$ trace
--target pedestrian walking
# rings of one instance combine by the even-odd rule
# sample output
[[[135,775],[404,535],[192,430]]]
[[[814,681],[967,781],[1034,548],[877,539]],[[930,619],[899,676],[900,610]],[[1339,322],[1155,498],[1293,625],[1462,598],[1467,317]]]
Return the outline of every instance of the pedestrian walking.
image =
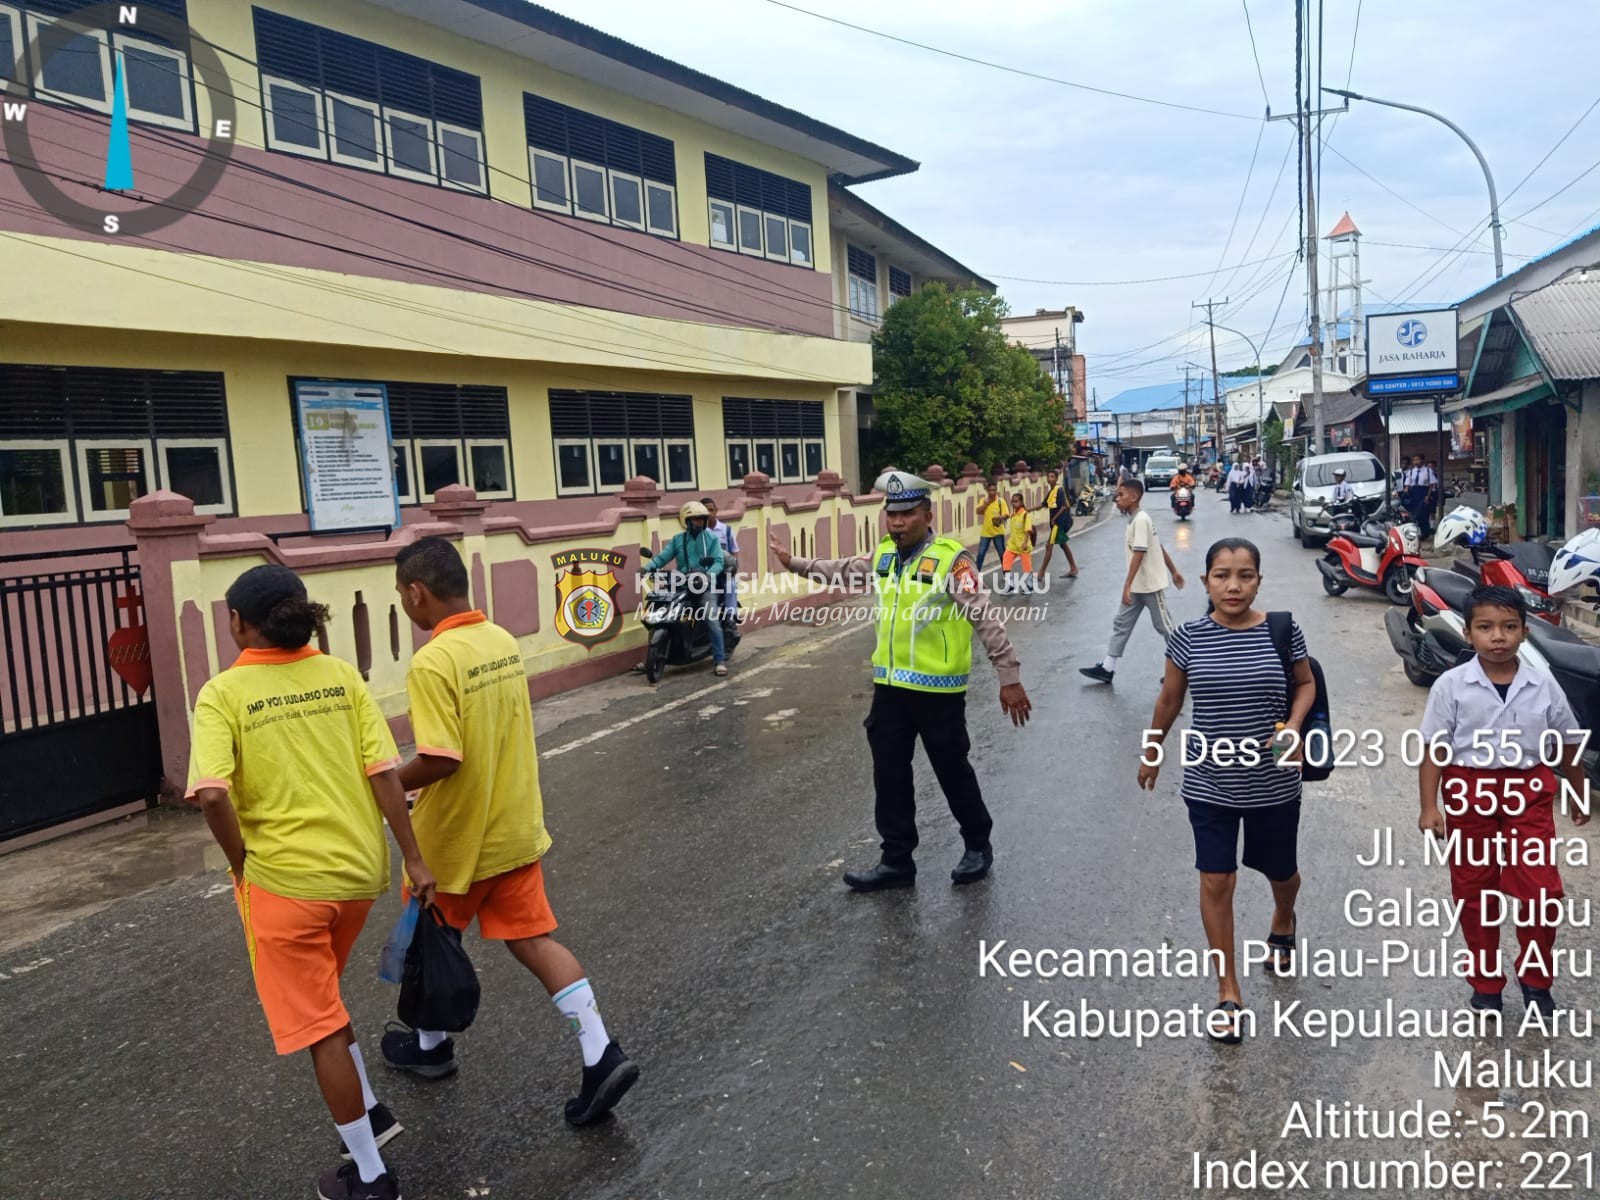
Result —
[[[1045,502],[1047,514],[1047,536],[1045,552],[1038,573],[1037,582],[1044,582],[1055,546],[1061,546],[1070,568],[1062,577],[1069,579],[1078,576],[1078,568],[1069,540],[1070,530],[1074,520],[1072,511],[1073,501],[1069,483],[1065,481],[1058,482],[1058,473],[1050,470],[1047,474],[1047,492]]]
[[[727,620],[735,620],[737,612],[738,574],[739,566],[737,537],[731,526],[719,520],[717,502],[711,497],[704,497],[701,502],[707,509],[709,521],[708,530],[717,540],[723,551],[723,569],[718,579],[718,589],[723,601],[723,611]]]
[[[950,878],[959,886],[987,876],[993,861],[992,821],[969,757],[966,705],[974,636],[981,643],[999,677],[1000,707],[1016,726],[1026,725],[1032,706],[1020,681],[1020,666],[1003,624],[995,616],[973,561],[957,540],[935,535],[931,527],[933,484],[907,472],[889,471],[873,485],[885,494],[887,534],[871,557],[822,560],[795,557],[773,533],[768,552],[784,569],[838,585],[872,586],[878,596],[872,703],[864,724],[873,759],[876,823],[881,839],[881,860],[868,870],[846,872],[843,882],[857,892],[913,886],[917,875],[913,855],[917,843],[913,758],[919,737],[962,835],[965,850]]]
[[[1141,613],[1147,610],[1158,633],[1165,639],[1171,635],[1171,624],[1165,600],[1165,589],[1170,583],[1182,589],[1186,582],[1161,543],[1153,519],[1140,508],[1144,490],[1141,481],[1131,479],[1119,485],[1115,498],[1116,507],[1129,518],[1126,534],[1127,572],[1119,608],[1113,620],[1113,630],[1108,653],[1100,663],[1080,669],[1080,673],[1098,682],[1111,683],[1119,660]]]
[[[577,958],[551,935],[558,926],[545,893],[541,862],[552,843],[544,823],[532,715],[522,654],[515,638],[470,605],[468,572],[454,545],[440,537],[426,537],[401,550],[396,559],[397,588],[405,614],[432,637],[415,653],[407,678],[410,720],[418,754],[400,770],[400,781],[407,791],[421,789],[412,815],[419,844],[437,866],[436,910],[450,926],[463,930],[476,918],[483,939],[504,942],[511,955],[537,978],[577,1038],[583,1066],[579,1094],[565,1102],[564,1117],[573,1126],[587,1125],[609,1111],[638,1079],[639,1069],[610,1037],[596,1005],[593,988]],[[430,1080],[456,1072],[453,1038],[440,1031],[392,1029],[383,1036],[382,1051],[388,1065]]]
[[[1272,745],[1280,725],[1296,738],[1316,698],[1303,632],[1285,613],[1294,685],[1292,695],[1268,614],[1253,607],[1262,581],[1259,549],[1244,538],[1226,538],[1209,547],[1202,581],[1213,608],[1206,616],[1179,627],[1168,642],[1166,674],[1144,741],[1137,777],[1140,788],[1153,790],[1161,768],[1167,735],[1183,707],[1186,693],[1193,700],[1188,730],[1208,748],[1203,752],[1185,754],[1181,789],[1195,844],[1195,866],[1200,875],[1200,910],[1209,948],[1221,954],[1217,1004],[1206,1029],[1211,1038],[1231,1045],[1242,1041],[1243,998],[1236,969],[1234,898],[1242,830],[1244,866],[1261,872],[1270,883],[1274,909],[1267,942],[1276,972],[1291,973],[1296,942],[1295,902],[1301,883],[1296,852],[1300,804],[1299,746],[1278,757]]]
[[[1518,652],[1527,630],[1526,605],[1516,590],[1494,586],[1473,590],[1464,607],[1474,659],[1441,675],[1431,690],[1419,730],[1428,750],[1419,767],[1420,829],[1438,838],[1459,835],[1448,859],[1452,896],[1461,907],[1460,927],[1470,954],[1471,1008],[1501,1012],[1505,973],[1500,951],[1502,921],[1486,913],[1485,895],[1496,893],[1515,927],[1520,951],[1514,967],[1526,1006],[1548,1016],[1557,1009],[1552,993],[1555,940],[1564,888],[1557,864],[1555,813],[1558,767],[1578,795],[1587,795],[1580,751],[1587,738],[1562,691],[1549,674],[1520,665]],[[1590,814],[1578,808],[1571,813],[1575,825],[1586,825]],[[1434,746],[1442,746],[1443,765],[1435,758]]]
[[[1023,493],[1017,492],[1011,497],[1010,514],[1007,520],[1007,536],[1006,549],[1002,559],[1002,569],[1005,577],[1003,585],[999,590],[1006,592],[1019,592],[1033,589],[1032,551],[1034,543],[1033,514],[1027,507]],[[1014,573],[1014,568],[1019,562],[1022,569],[1020,573]]]
[[[356,668],[308,644],[329,614],[309,599],[303,582],[286,566],[259,566],[242,574],[226,593],[230,635],[241,653],[232,666],[203,685],[195,704],[187,798],[198,804],[229,865],[258,996],[279,1056],[307,1051],[349,1163],[324,1170],[317,1183],[320,1200],[399,1200],[399,1180],[385,1165],[380,1148],[403,1130],[389,1109],[376,1100],[339,986],[342,973],[375,899],[390,888],[390,865],[383,823],[388,822],[420,902],[432,902],[436,883],[415,838],[398,772],[400,759],[386,721]]]
[[[1230,507],[1230,515],[1240,513],[1253,486],[1250,468],[1244,464],[1242,460],[1236,459],[1227,474],[1227,485]]]
[[[979,507],[980,528],[979,545],[976,563],[977,570],[981,572],[991,545],[997,554],[1003,556],[1005,548],[1006,534],[1005,522],[1010,513],[1005,501],[999,497],[997,483],[992,481],[987,484],[986,494]]]
[[[1421,534],[1424,539],[1431,535],[1431,500],[1438,483],[1437,475],[1424,464],[1423,455],[1413,455],[1411,465],[1402,475],[1402,503],[1414,522],[1419,525]]]

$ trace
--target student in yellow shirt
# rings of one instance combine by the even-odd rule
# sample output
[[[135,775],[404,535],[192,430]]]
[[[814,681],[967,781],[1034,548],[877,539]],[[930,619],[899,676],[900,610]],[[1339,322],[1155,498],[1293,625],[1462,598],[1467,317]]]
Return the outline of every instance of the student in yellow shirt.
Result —
[[[242,653],[232,666],[205,684],[196,701],[187,797],[199,805],[229,864],[260,1002],[280,1056],[309,1049],[318,1082],[351,1162],[324,1172],[317,1183],[320,1200],[399,1200],[399,1180],[385,1167],[379,1148],[402,1130],[392,1114],[373,1094],[338,981],[375,898],[389,890],[390,870],[383,822],[386,818],[404,858],[406,872],[424,905],[431,902],[435,881],[417,847],[398,774],[400,759],[386,722],[356,668],[308,645],[328,610],[310,601],[301,579],[285,566],[261,566],[241,574],[226,594],[231,635]]]
[[[453,544],[441,538],[427,536],[397,554],[397,589],[407,617],[433,637],[415,654],[407,680],[416,756],[399,773],[405,789],[422,789],[412,814],[417,836],[438,876],[437,908],[449,924],[464,929],[476,916],[483,939],[504,941],[512,955],[538,978],[578,1037],[584,1068],[579,1095],[566,1101],[565,1118],[572,1126],[587,1124],[610,1110],[636,1081],[640,1070],[608,1035],[579,960],[551,936],[557,925],[545,894],[540,860],[552,844],[544,824],[529,692],[521,653],[515,638],[470,606],[468,573]],[[427,1078],[441,1078],[457,1071],[452,1040],[441,1031],[390,1030],[381,1044],[387,1064]]]
[[[1004,500],[999,498],[997,482],[992,481],[987,484],[985,497],[979,501],[978,509],[981,523],[976,567],[981,573],[987,553],[991,546],[1003,556],[1005,550],[1006,534],[1005,522],[1011,513]]]
[[[1012,495],[1009,515],[1007,519],[1007,539],[1002,561],[1002,569],[1006,576],[1002,592],[1033,590],[1032,548],[1034,540],[1033,515],[1026,505],[1023,493],[1017,492]],[[1013,568],[1020,559],[1022,575],[1014,575]]]

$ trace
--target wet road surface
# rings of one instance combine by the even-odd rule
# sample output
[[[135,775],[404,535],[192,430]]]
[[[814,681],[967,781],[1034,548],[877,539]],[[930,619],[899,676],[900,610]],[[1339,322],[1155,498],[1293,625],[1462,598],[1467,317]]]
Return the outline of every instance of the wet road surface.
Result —
[[[386,1152],[409,1197],[1107,1197],[1134,1200],[1192,1194],[1192,1156],[1311,1159],[1309,1195],[1420,1195],[1420,1191],[1321,1186],[1327,1159],[1481,1158],[1506,1164],[1489,1177],[1515,1195],[1526,1148],[1582,1150],[1582,1140],[1486,1143],[1478,1130],[1425,1142],[1280,1138],[1291,1102],[1416,1104],[1476,1114],[1484,1102],[1536,1100],[1593,1113],[1589,1088],[1436,1089],[1433,1050],[1472,1050],[1471,1039],[1357,1038],[1342,1044],[1270,1034],[1273,1001],[1317,1008],[1460,1004],[1465,984],[1412,976],[1244,981],[1261,1033],[1236,1048],[1193,1037],[1146,1042],[1025,1035],[1024,1007],[1185,1010],[1215,1002],[1211,979],[1027,979],[980,968],[980,949],[1202,948],[1191,838],[1172,767],[1152,796],[1134,789],[1137,747],[1159,687],[1161,640],[1142,622],[1109,689],[1077,675],[1103,653],[1124,568],[1120,519],[1073,542],[1084,574],[1041,595],[1000,601],[1045,617],[1012,624],[1035,717],[1023,731],[1003,720],[992,670],[978,663],[968,705],[975,763],[996,822],[993,877],[967,889],[948,883],[961,842],[925,762],[918,762],[922,870],[915,890],[859,897],[840,886],[841,870],[875,861],[869,761],[861,722],[869,701],[866,628],[779,626],[747,639],[726,682],[699,668],[673,673],[654,691],[637,677],[614,680],[537,706],[546,812],[556,844],[545,866],[562,939],[583,960],[611,1032],[642,1065],[644,1078],[611,1121],[576,1133],[563,1125],[560,1104],[577,1086],[578,1049],[543,992],[500,948],[467,938],[485,988],[479,1021],[457,1040],[460,1073],[432,1085],[386,1071],[377,1050],[396,992],[375,979],[376,954],[399,908],[394,894],[377,903],[343,989],[379,1093],[408,1129]],[[254,995],[225,875],[203,864],[204,824],[181,816],[137,851],[177,878],[97,911],[73,908],[46,937],[0,951],[0,1197],[224,1198],[310,1196],[337,1143],[304,1055],[275,1059]],[[1419,719],[1426,694],[1405,681],[1383,634],[1381,597],[1324,597],[1313,563],[1279,514],[1231,516],[1205,492],[1195,520],[1176,527],[1160,491],[1148,506],[1190,586],[1168,597],[1177,621],[1202,615],[1202,551],[1218,535],[1256,536],[1265,553],[1262,608],[1293,608],[1328,675],[1337,727],[1382,731],[1388,761],[1305,788],[1299,925],[1311,945],[1375,949],[1382,937],[1433,948],[1436,929],[1352,929],[1344,916],[1347,893],[1448,895],[1444,868],[1417,861],[1414,774],[1396,760],[1399,733]],[[1236,901],[1240,937],[1265,937],[1271,902],[1261,877],[1244,873]],[[1362,868],[1354,860],[1388,826],[1408,864]],[[101,871],[109,854],[46,848],[53,872]],[[1591,1042],[1559,1038],[1556,1052],[1588,1061]],[[1593,1014],[1592,979],[1562,990]],[[1568,896],[1590,895],[1587,871],[1567,870]],[[1542,1039],[1509,1035],[1489,1048],[1542,1049]]]

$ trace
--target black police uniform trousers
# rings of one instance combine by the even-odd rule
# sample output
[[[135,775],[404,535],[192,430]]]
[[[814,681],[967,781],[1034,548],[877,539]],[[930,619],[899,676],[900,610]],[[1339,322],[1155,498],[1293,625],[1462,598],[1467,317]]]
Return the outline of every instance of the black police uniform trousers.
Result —
[[[965,693],[932,693],[874,683],[872,706],[864,723],[873,757],[876,824],[881,837],[882,861],[890,866],[909,866],[919,839],[916,826],[913,763],[916,742],[919,736],[952,812],[958,823],[967,850],[989,851],[992,819],[984,803],[976,774],[969,760],[970,743],[965,720]]]

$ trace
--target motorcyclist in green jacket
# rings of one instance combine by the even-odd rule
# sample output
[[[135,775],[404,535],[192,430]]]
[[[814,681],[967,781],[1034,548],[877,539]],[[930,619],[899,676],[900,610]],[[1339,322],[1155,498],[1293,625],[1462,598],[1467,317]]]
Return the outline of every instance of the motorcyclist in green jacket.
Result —
[[[707,625],[714,662],[714,673],[719,676],[727,675],[720,607],[711,596],[712,583],[723,572],[724,556],[721,544],[708,528],[710,513],[700,501],[690,501],[680,508],[680,518],[685,527],[683,532],[674,535],[658,554],[645,563],[642,569],[647,572],[657,571],[675,561],[677,571],[687,576],[702,575],[706,584],[699,616]]]

